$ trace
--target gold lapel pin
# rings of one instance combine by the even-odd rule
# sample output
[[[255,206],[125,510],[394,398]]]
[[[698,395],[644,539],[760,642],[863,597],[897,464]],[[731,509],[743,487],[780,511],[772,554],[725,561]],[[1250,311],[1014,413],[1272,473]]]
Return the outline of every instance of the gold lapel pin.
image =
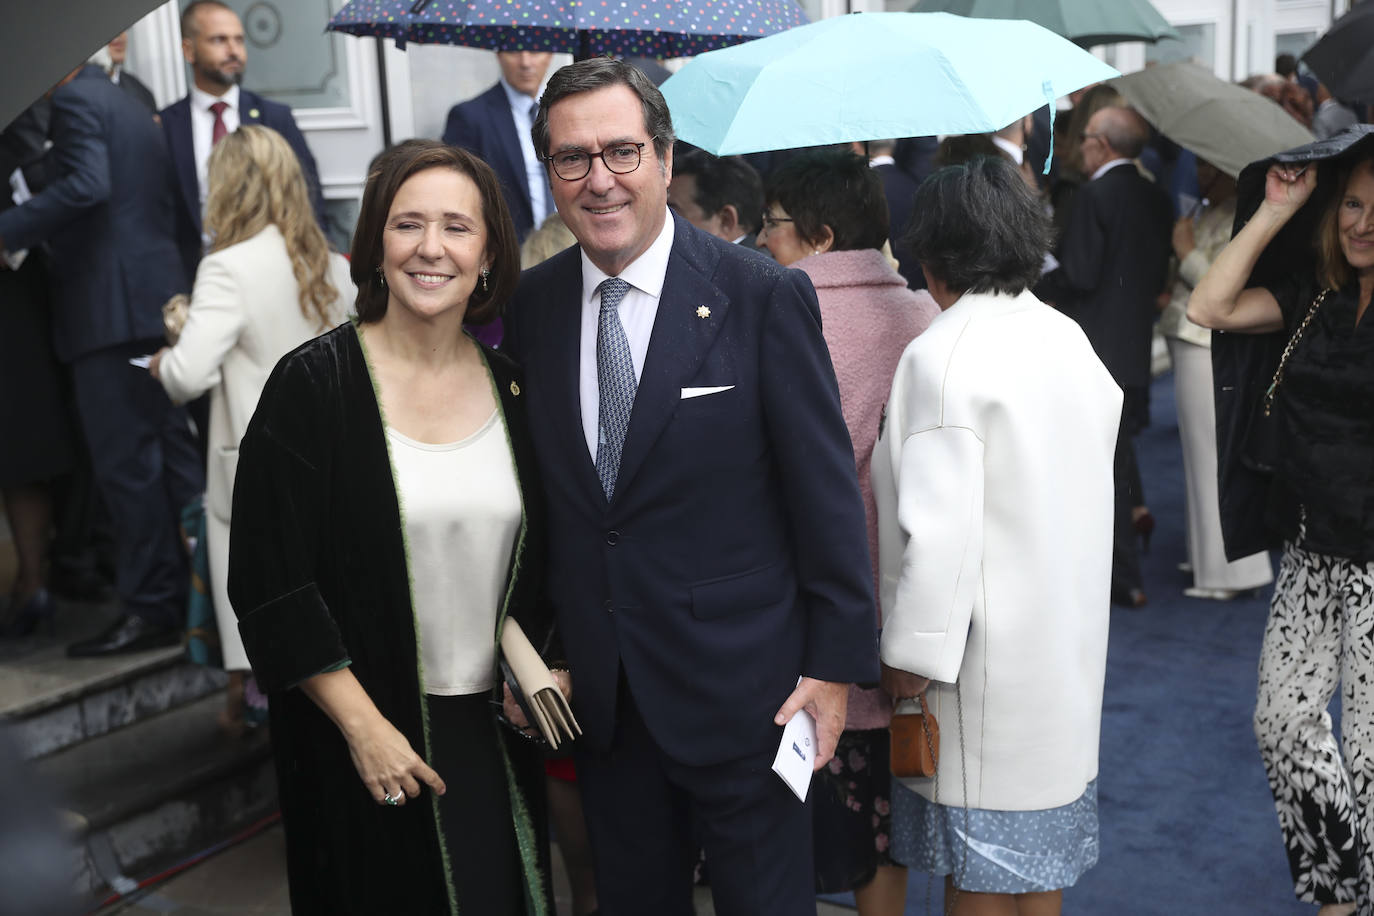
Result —
[[[255,120],[260,118],[260,113],[258,109],[252,107],[248,113],[250,118]]]
[[[520,388],[515,381],[511,381],[509,388],[513,396],[520,396]]]
[[[709,318],[711,313],[709,307],[702,305],[697,308],[696,313],[698,317],[704,319]]]

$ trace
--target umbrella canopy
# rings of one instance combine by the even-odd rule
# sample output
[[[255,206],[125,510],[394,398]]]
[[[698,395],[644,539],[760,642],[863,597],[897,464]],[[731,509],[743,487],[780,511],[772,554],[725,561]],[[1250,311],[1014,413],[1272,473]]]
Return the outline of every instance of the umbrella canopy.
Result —
[[[1355,6],[1337,20],[1313,47],[1304,54],[1302,59],[1335,96],[1345,99],[1374,102],[1374,3],[1364,2]]]
[[[1271,99],[1217,78],[1210,70],[1186,61],[1157,66],[1113,80],[1113,85],[1159,131],[1234,178],[1249,163],[1313,141],[1313,135]]]
[[[582,58],[603,54],[664,58],[688,56],[750,40],[808,22],[794,0],[640,0],[634,4],[563,0],[351,0],[332,18],[327,28],[361,36],[393,38],[401,48],[408,42],[459,45],[497,50],[568,52]]]
[[[864,13],[830,18],[742,45],[698,56],[664,83],[663,88],[679,137],[718,156],[844,142],[942,134],[981,133],[996,130],[1074,90],[1119,75],[1115,70],[1066,40],[1030,22],[972,19],[940,13]]]
[[[0,128],[7,125],[62,78],[102,46],[160,4],[162,0],[70,0],[57,9],[46,3],[6,3],[4,29],[0,29],[0,84],[5,88],[0,100]]]
[[[1155,42],[1163,38],[1179,39],[1179,35],[1148,0],[1001,0],[919,0],[909,8],[914,12],[947,12],[969,17],[992,19],[1020,19],[1032,21],[1084,47],[1130,41]]]

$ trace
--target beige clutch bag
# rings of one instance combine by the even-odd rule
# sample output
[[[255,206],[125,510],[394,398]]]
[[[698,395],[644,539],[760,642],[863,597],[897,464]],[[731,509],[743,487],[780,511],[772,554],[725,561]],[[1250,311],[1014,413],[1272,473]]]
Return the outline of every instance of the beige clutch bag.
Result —
[[[573,740],[583,732],[548,668],[530,642],[517,621],[509,617],[504,622],[500,644],[502,658],[500,664],[503,675],[516,701],[529,721],[536,727],[552,749],[556,750],[564,742]]]
[[[162,309],[165,334],[168,344],[175,347],[189,314],[189,297],[185,294],[179,293],[170,298],[164,305]]]

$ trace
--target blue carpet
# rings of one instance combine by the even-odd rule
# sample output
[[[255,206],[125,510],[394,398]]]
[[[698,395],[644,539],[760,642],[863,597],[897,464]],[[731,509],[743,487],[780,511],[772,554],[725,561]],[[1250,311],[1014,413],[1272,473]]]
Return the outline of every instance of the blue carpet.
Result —
[[[1152,424],[1136,440],[1147,501],[1158,521],[1149,553],[1143,560],[1148,606],[1137,611],[1113,607],[1102,727],[1099,780],[1100,863],[1065,893],[1065,916],[1209,913],[1239,916],[1313,914],[1316,908],[1295,901],[1273,805],[1251,730],[1257,662],[1270,594],[1224,603],[1183,598],[1181,591],[1191,580],[1176,568],[1184,555],[1184,484],[1171,374],[1152,385]],[[926,876],[911,875],[906,914],[925,914]],[[823,898],[852,906],[851,895]]]

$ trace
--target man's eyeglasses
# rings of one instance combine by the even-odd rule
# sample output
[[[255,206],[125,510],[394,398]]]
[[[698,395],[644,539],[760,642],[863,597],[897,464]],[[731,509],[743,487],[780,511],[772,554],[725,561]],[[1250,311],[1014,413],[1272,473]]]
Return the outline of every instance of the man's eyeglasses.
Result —
[[[627,142],[612,144],[597,152],[574,149],[561,150],[544,159],[551,164],[554,175],[565,181],[574,181],[582,179],[590,173],[592,160],[599,157],[608,170],[616,174],[627,174],[636,170],[642,162],[642,152],[647,142]]]
[[[760,221],[763,229],[771,231],[776,228],[779,223],[794,222],[792,218],[786,217],[776,217],[765,211],[761,214]]]

